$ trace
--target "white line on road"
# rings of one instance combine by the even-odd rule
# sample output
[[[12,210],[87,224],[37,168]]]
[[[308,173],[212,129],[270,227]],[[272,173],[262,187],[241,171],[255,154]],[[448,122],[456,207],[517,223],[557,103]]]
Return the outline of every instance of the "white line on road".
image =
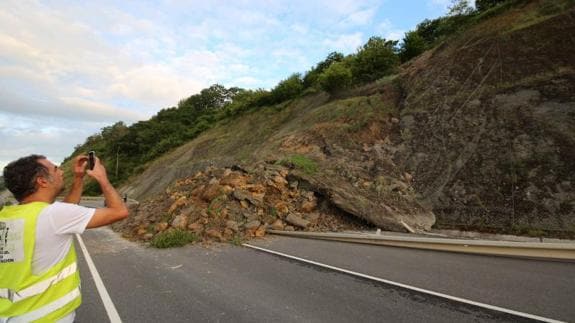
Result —
[[[271,250],[244,243],[243,246],[269,253],[296,260],[340,272],[376,281],[406,289],[447,299],[454,301],[463,303],[488,309],[490,310],[502,312],[526,318],[545,322],[562,323],[566,322],[535,315],[516,311],[496,306],[478,302],[445,294],[424,289],[413,286],[400,283],[376,277],[356,272],[333,266],[317,262]]]
[[[122,321],[108,293],[89,253],[80,235],[76,233],[76,238],[77,238],[81,249],[93,278],[97,289],[100,296],[102,300],[110,321],[112,323],[121,323]]]

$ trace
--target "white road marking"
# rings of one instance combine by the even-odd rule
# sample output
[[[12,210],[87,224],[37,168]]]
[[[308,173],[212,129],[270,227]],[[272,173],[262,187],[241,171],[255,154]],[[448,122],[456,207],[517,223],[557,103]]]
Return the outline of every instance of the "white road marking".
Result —
[[[537,320],[544,322],[564,323],[566,322],[557,320],[526,313],[474,301],[449,295],[424,289],[413,286],[392,281],[364,274],[329,265],[310,260],[267,249],[244,243],[243,246],[269,253],[296,260],[340,272],[376,281],[406,289],[447,299],[454,301],[484,308],[530,319]]]
[[[82,239],[80,235],[76,234],[76,237],[78,241],[94,281],[99,294],[102,300],[110,321],[112,323],[121,323],[122,321],[108,293],[102,280]]]

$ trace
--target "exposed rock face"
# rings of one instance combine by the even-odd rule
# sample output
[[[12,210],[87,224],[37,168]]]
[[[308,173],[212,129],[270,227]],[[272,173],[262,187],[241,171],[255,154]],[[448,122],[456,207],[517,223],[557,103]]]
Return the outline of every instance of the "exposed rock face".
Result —
[[[437,216],[439,225],[491,229],[535,228],[550,230],[573,230],[575,224],[575,39],[563,36],[575,33],[575,15],[572,11],[512,33],[502,34],[489,34],[483,24],[446,46],[422,57],[407,68],[402,83],[405,95],[400,118],[402,145],[394,156],[394,161],[414,176],[413,185],[424,203],[432,208]]]

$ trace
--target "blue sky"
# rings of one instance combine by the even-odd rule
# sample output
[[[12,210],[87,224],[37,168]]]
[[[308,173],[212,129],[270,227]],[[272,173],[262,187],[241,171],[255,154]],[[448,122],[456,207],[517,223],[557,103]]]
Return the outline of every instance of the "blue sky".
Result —
[[[121,120],[128,123],[147,119],[162,108],[175,106],[180,99],[190,96],[215,83],[246,88],[270,88],[293,73],[306,71],[333,51],[351,54],[373,35],[400,40],[404,33],[426,18],[432,18],[445,14],[450,0],[395,0],[247,1],[49,1],[1,0],[0,5],[0,142],[0,167],[17,158],[33,153],[43,154],[57,163],[70,154],[74,147],[105,126]]]

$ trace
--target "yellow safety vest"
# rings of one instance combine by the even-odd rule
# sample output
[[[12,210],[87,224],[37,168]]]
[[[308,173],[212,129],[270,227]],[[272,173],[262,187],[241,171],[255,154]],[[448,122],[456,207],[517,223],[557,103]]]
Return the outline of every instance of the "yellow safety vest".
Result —
[[[37,218],[41,211],[50,204],[41,202],[35,202],[22,205],[6,206],[0,212],[0,323],[31,322],[54,322],[66,316],[76,309],[81,303],[79,270],[78,272],[75,249],[73,243],[64,259],[53,266],[40,275],[33,275],[32,270],[32,259],[35,245]]]

